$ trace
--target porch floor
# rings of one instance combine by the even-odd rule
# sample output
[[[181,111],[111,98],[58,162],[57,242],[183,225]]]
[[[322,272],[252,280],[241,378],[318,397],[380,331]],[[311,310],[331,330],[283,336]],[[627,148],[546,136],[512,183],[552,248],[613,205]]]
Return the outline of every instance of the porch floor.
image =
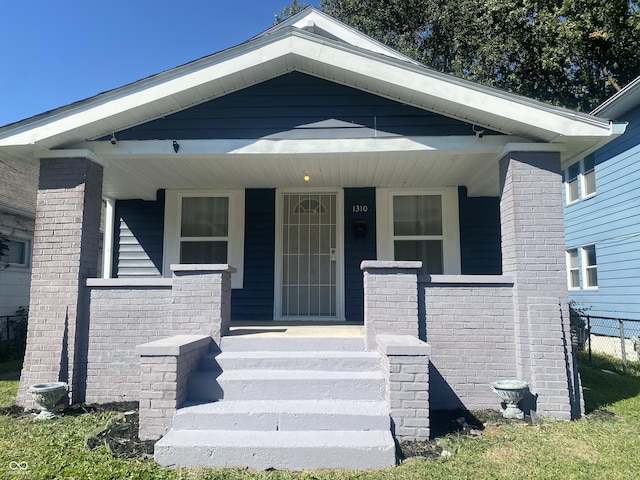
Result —
[[[295,337],[318,338],[364,338],[364,326],[360,324],[342,322],[338,324],[334,323],[318,322],[270,322],[267,324],[264,322],[259,323],[255,322],[232,322],[228,336],[274,337]]]

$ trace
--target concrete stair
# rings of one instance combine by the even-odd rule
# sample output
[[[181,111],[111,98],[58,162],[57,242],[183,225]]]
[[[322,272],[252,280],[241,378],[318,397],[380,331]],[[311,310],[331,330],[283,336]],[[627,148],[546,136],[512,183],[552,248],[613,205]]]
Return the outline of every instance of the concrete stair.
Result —
[[[378,354],[364,351],[363,339],[319,338],[242,337],[223,337],[219,353],[213,352],[201,358],[200,370],[193,373],[189,380],[188,392],[189,402],[176,412],[172,430],[155,445],[155,460],[162,465],[185,466],[271,468],[291,470],[334,468],[360,469],[385,467],[395,465],[395,445],[390,429],[389,411],[384,398],[384,383]]]

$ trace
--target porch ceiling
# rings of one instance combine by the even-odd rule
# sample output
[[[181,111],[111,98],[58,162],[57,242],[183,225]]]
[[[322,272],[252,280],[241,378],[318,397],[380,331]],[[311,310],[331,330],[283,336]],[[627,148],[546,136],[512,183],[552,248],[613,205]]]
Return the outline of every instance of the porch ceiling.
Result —
[[[104,177],[104,196],[108,198],[126,199],[131,198],[155,199],[157,189],[202,189],[271,188],[375,187],[391,187],[420,188],[464,185],[468,186],[470,196],[497,196],[499,192],[497,160],[488,158],[474,158],[464,155],[444,155],[432,154],[422,158],[415,154],[398,152],[392,155],[373,154],[333,155],[317,155],[305,157],[283,156],[277,157],[261,155],[213,156],[206,158],[183,158],[179,163],[165,158],[154,159],[144,158],[129,162],[122,160],[110,161]],[[309,183],[303,180],[303,171],[310,175]]]

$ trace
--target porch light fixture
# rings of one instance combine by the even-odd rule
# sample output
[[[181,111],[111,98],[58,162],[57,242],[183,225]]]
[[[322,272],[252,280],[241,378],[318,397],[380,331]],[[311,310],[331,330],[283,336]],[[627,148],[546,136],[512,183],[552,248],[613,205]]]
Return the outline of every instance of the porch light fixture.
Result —
[[[112,145],[116,145],[117,144],[117,140],[115,134],[116,133],[112,133],[111,140],[110,138],[110,142]]]
[[[307,174],[309,173],[305,171],[301,172],[303,173],[303,178],[305,182],[309,182],[310,178],[309,174]]]
[[[175,153],[178,153],[180,146],[176,140],[173,140],[172,144]]]
[[[482,139],[484,135],[484,131],[486,130],[482,129],[476,128],[477,126],[476,125],[472,125],[472,129],[478,139]]]

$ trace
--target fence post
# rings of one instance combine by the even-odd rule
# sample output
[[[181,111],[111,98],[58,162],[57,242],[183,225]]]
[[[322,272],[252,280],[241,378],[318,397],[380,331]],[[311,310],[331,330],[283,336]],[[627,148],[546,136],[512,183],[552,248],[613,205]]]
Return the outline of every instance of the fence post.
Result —
[[[621,347],[622,367],[625,374],[627,370],[626,351],[624,327],[624,322],[622,319],[618,319],[620,336]]]
[[[588,345],[588,355],[589,361],[591,364],[592,360],[592,353],[591,332],[591,318],[588,314],[587,319],[587,325]]]

